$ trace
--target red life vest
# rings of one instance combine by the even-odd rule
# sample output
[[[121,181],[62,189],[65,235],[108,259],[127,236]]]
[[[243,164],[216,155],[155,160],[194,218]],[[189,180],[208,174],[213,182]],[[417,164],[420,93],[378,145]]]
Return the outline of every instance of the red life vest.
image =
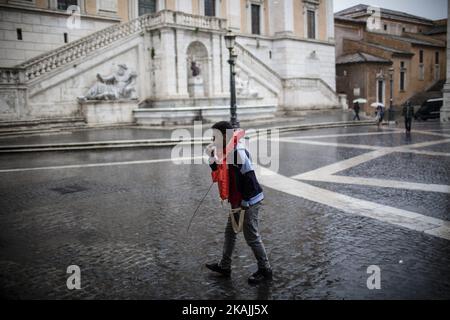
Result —
[[[237,129],[233,134],[233,136],[231,140],[226,147],[222,161],[219,160],[220,163],[217,163],[217,170],[212,172],[212,178],[213,182],[217,182],[219,191],[220,197],[223,200],[229,199],[230,194],[229,185],[229,178],[228,165],[226,162],[228,155],[235,149],[237,144],[241,138],[245,137],[245,131],[241,129]]]

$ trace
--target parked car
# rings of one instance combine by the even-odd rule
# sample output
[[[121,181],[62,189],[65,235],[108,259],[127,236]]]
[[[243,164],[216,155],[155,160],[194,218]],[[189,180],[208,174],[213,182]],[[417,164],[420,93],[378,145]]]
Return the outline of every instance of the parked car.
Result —
[[[425,102],[418,110],[413,117],[417,120],[421,120],[425,121],[429,119],[436,119],[440,118],[440,111],[443,105],[443,98],[439,98],[435,99],[430,99]]]

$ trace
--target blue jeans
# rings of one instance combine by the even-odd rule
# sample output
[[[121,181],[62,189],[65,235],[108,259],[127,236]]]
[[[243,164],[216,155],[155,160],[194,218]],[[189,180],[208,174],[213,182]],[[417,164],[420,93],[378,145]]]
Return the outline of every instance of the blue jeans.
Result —
[[[258,217],[259,209],[261,204],[259,203],[249,207],[245,212],[243,230],[243,231],[246,242],[253,252],[257,261],[258,268],[270,268],[270,266],[265,248],[258,230]],[[231,268],[232,254],[234,249],[237,236],[233,229],[230,216],[228,220],[225,231],[225,240],[223,250],[223,256],[219,265],[223,268],[227,269]],[[238,222],[238,217],[235,218]]]

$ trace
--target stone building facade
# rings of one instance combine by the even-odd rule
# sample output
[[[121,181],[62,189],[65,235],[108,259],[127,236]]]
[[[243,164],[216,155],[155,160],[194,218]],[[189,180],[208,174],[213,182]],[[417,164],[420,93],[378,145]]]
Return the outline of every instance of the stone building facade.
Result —
[[[389,70],[393,67],[393,89],[392,94],[394,108],[398,108],[408,100],[423,92],[426,92],[445,80],[446,66],[445,52],[446,44],[442,39],[442,34],[438,30],[442,29],[443,21],[437,22],[403,13],[385,9],[381,9],[378,17],[373,15],[372,8],[367,6],[359,5],[340,12],[335,15],[337,68],[337,92],[347,94],[349,102],[360,97],[365,98],[369,101],[364,107],[365,112],[372,112],[371,104],[378,101],[389,107],[391,94],[390,87],[391,76]],[[377,19],[376,27],[372,26],[373,19]],[[426,93],[421,96],[426,97]]]
[[[81,25],[78,36],[69,32],[67,44],[60,43],[36,56],[38,46],[31,45],[36,51],[11,63],[13,59],[6,59],[0,74],[0,103],[0,117],[6,119],[27,119],[100,114],[104,119],[93,119],[92,122],[134,122],[145,124],[189,123],[198,118],[205,120],[223,119],[228,112],[229,82],[228,50],[225,46],[224,35],[231,29],[236,35],[238,102],[241,119],[272,118],[276,114],[298,114],[306,110],[338,107],[335,91],[335,53],[333,7],[332,0],[86,0],[77,0]],[[22,40],[12,38],[18,31],[8,32],[10,39],[2,43],[2,51],[29,45],[26,40],[35,37],[46,37],[55,31],[59,42],[64,31],[63,20],[75,15],[54,7],[56,1],[4,1],[0,3],[6,10],[22,10],[18,22],[7,21],[2,13],[3,28],[19,28],[34,15],[36,23],[43,23],[51,14],[61,29],[48,27],[42,34],[28,35],[23,27]],[[123,78],[124,71],[138,74],[133,80],[134,91],[133,100],[116,94],[124,88],[113,88],[106,75],[116,74],[116,78]],[[86,98],[88,92],[109,92],[106,97],[116,97],[115,101],[91,101]],[[193,63],[201,71],[195,76],[192,72]],[[116,120],[111,114],[119,113]],[[121,86],[131,85],[124,81]]]

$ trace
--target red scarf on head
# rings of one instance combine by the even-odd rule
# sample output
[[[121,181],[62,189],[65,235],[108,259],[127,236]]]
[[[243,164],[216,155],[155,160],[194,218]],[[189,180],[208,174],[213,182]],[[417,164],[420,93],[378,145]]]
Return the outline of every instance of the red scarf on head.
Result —
[[[228,169],[227,158],[230,153],[235,149],[240,139],[242,139],[245,135],[245,131],[241,129],[237,129],[233,134],[233,136],[231,140],[226,147],[224,154],[221,160],[219,158],[219,163],[217,163],[217,170],[212,172],[212,181],[218,183],[219,192],[221,200],[226,200],[228,199],[231,203],[236,202],[236,198],[237,196],[235,190],[230,190],[230,178]],[[232,180],[236,179],[233,175]]]

